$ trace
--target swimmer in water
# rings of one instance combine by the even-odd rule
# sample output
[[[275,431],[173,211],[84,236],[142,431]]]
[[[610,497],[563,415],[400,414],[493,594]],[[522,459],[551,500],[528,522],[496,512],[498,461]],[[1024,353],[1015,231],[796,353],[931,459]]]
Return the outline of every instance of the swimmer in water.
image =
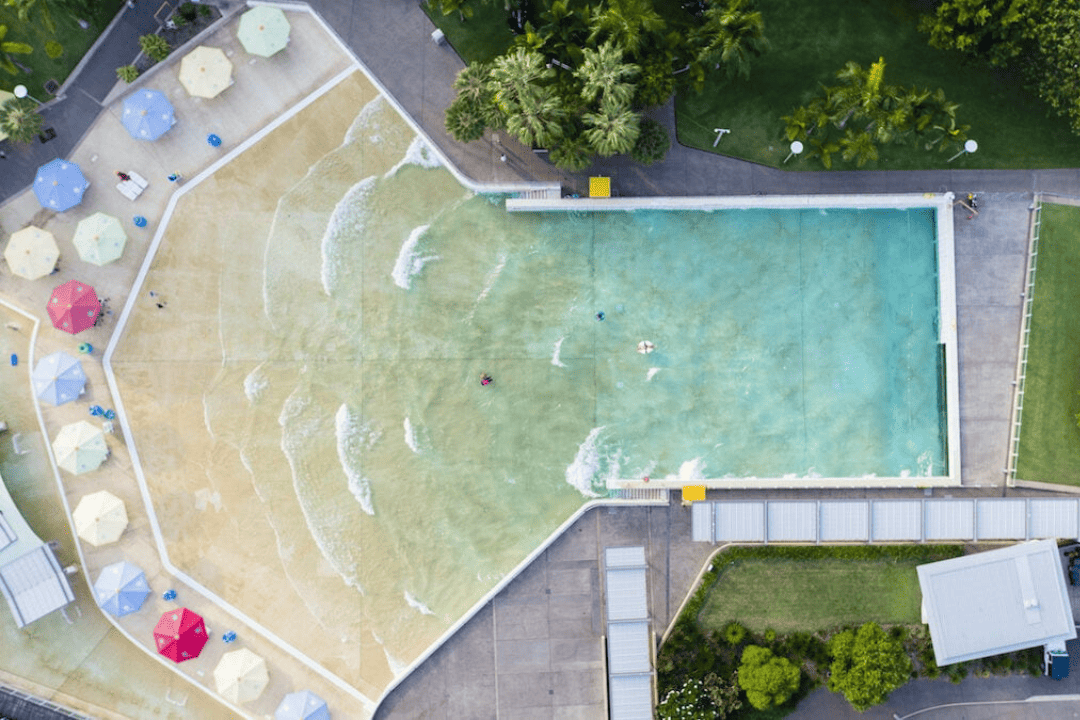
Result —
[[[481,384],[484,386],[490,385],[493,381],[492,377],[485,373],[482,373],[480,379]]]

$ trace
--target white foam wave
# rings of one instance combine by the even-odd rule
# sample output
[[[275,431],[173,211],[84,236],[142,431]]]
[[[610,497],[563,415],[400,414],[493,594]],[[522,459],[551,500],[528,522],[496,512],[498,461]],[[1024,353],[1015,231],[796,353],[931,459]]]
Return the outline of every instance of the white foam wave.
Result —
[[[359,139],[364,139],[360,136],[368,132],[368,140],[378,143],[378,134],[373,135],[368,131],[373,130],[378,131],[380,128],[375,117],[385,107],[385,96],[378,94],[364,106],[354,119],[345,136],[344,144],[350,144]]]
[[[343,270],[342,251],[343,242],[361,237],[367,216],[367,205],[366,200],[376,181],[376,176],[370,176],[361,180],[350,188],[336,205],[329,219],[321,241],[321,279],[324,291],[327,296],[332,296]]]
[[[382,639],[376,633],[372,632],[372,635],[375,640],[382,648],[389,667],[395,678],[401,676],[408,669],[408,664],[398,659],[391,654]]]
[[[310,403],[298,388],[285,400],[278,418],[279,425],[282,429],[280,447],[290,466],[294,493],[298,501],[309,533],[322,554],[339,575],[344,583],[364,594],[364,590],[359,581],[359,563],[354,549],[333,536],[332,527],[320,513],[320,508],[314,505],[302,484],[301,476],[303,471],[298,460],[303,451],[310,444],[310,437],[320,429],[319,418],[304,418]]]
[[[248,400],[252,404],[258,400],[264,390],[268,387],[269,381],[262,372],[262,368],[263,364],[260,364],[245,377],[244,384],[244,393]]]
[[[403,158],[395,165],[390,170],[385,173],[384,178],[389,178],[394,176],[401,167],[408,164],[414,164],[424,168],[436,168],[442,166],[437,156],[420,136],[416,136],[410,144]]]
[[[409,606],[419,611],[423,615],[432,615],[436,614],[425,604],[414,597],[411,593],[406,590],[404,593],[404,598]]]
[[[660,368],[650,367],[647,373],[646,380],[649,381],[660,371]]]
[[[431,225],[422,225],[413,229],[402,245],[391,274],[396,285],[404,289],[410,289],[412,277],[420,272],[426,263],[439,258],[435,255],[421,256],[416,250],[417,244]]]
[[[359,419],[345,404],[341,404],[335,416],[335,432],[339,462],[346,476],[348,490],[358,502],[365,513],[371,516],[375,515],[372,499],[372,493],[370,482],[361,472],[361,453],[366,432]]]
[[[417,441],[417,432],[408,417],[405,417],[403,425],[404,425],[404,436],[405,442],[412,451],[416,454],[420,453],[419,447]]]
[[[23,448],[20,443],[22,435],[21,433],[14,433],[12,437],[12,443],[13,449],[16,455],[21,455],[25,454],[29,452],[29,448]]]
[[[554,350],[551,362],[552,365],[563,368],[568,367],[560,360],[561,346],[565,339],[565,335],[557,341],[554,346]]]
[[[215,439],[215,435],[212,426],[210,417],[209,398],[206,394],[202,394],[202,402],[204,418],[204,424],[211,439]]]
[[[599,494],[592,490],[592,481],[599,471],[601,466],[601,457],[597,446],[599,434],[605,427],[600,426],[593,429],[579,447],[573,462],[567,467],[565,476],[566,482],[573,486],[585,497],[599,497]]]
[[[498,261],[495,267],[486,275],[483,287],[481,292],[478,296],[476,302],[478,304],[485,299],[506,265],[508,256],[505,252],[498,255]]]
[[[933,452],[926,450],[918,456],[916,461],[919,475],[923,477],[931,477],[933,474]]]

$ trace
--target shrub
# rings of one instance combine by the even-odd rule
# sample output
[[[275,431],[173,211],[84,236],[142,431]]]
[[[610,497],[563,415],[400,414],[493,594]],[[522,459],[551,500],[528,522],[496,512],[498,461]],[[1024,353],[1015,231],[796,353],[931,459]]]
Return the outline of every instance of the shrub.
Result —
[[[135,65],[127,65],[117,68],[116,71],[117,77],[121,80],[127,83],[131,83],[139,76],[139,72]]]
[[[644,165],[650,165],[663,160],[670,146],[670,139],[664,127],[658,122],[650,118],[644,118],[640,124],[640,132],[631,152],[633,159]]]
[[[787,659],[774,656],[771,650],[760,646],[748,645],[743,652],[742,661],[738,671],[738,683],[746,692],[748,700],[753,707],[762,710],[784,703],[799,687],[801,676],[800,669]]]
[[[892,691],[906,683],[910,677],[911,661],[900,642],[888,636],[877,623],[867,622],[856,631],[847,630],[836,635],[829,642],[829,649],[834,659],[830,667],[829,690],[843,693],[853,708],[861,712],[884,701]]]
[[[171,51],[171,47],[168,43],[162,36],[154,34],[140,36],[139,41],[143,53],[156,62],[161,62],[168,56]]]
[[[764,637],[765,641],[771,643],[775,641],[777,637],[776,631],[772,629],[767,629],[764,633]]]
[[[210,17],[212,13],[212,9],[209,5],[201,4],[198,7],[198,14],[205,18]]]
[[[730,622],[724,628],[723,633],[725,642],[734,647],[737,647],[746,638],[747,630],[744,626],[736,622]]]
[[[198,11],[198,6],[190,2],[184,2],[179,7],[176,14],[183,18],[188,23],[193,22],[196,18]]]
[[[51,40],[46,43],[44,48],[46,53],[49,58],[54,60],[57,59],[63,55],[63,48],[61,44],[55,40]]]

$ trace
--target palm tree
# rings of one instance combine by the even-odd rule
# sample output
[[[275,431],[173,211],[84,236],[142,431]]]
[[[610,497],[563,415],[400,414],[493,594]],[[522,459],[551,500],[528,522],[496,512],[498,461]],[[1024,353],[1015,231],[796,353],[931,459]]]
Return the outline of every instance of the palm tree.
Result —
[[[640,69],[638,65],[622,62],[623,51],[608,40],[596,50],[588,48],[583,49],[584,60],[580,67],[575,70],[574,74],[582,83],[581,96],[590,102],[596,101],[597,96],[611,97],[620,104],[628,106],[634,95],[634,85],[627,81],[633,80],[639,73]]]
[[[613,98],[606,96],[602,99],[599,113],[585,113],[582,118],[588,127],[582,135],[599,155],[608,156],[620,153],[627,153],[632,150],[640,132],[640,116],[626,105],[617,103]]]
[[[573,66],[579,65],[583,59],[582,47],[587,41],[589,32],[587,8],[572,8],[569,0],[555,0],[539,14],[540,26],[535,34],[542,39],[542,46],[547,53],[561,62]]]
[[[872,135],[868,132],[858,132],[848,129],[840,142],[843,159],[847,161],[855,159],[858,167],[862,167],[868,161],[878,159],[878,151]]]
[[[37,111],[37,103],[29,98],[11,99],[0,106],[0,129],[10,137],[13,141],[27,143],[31,142],[35,136],[41,133],[44,123],[42,116]]]
[[[590,28],[589,43],[595,43],[601,37],[612,40],[627,53],[635,55],[644,43],[648,35],[662,33],[665,27],[664,19],[653,8],[651,0],[609,0],[605,3],[597,4],[590,19]]]
[[[12,8],[16,11],[18,19],[22,22],[26,23],[30,23],[30,12],[36,6],[40,7],[42,20],[45,26],[50,33],[55,34],[56,29],[47,0],[3,0],[3,5]]]
[[[506,118],[506,129],[523,144],[532,147],[545,147],[559,140],[563,133],[563,122],[567,117],[559,96],[550,87],[538,87],[532,92],[524,96]]]
[[[537,92],[542,82],[552,78],[555,72],[546,66],[544,58],[539,52],[522,47],[518,47],[495,59],[489,74],[489,87],[493,94],[495,102],[506,116],[512,114],[525,99]]]
[[[751,0],[727,0],[726,6],[712,5],[704,12],[704,23],[694,31],[693,40],[698,49],[695,61],[698,65],[695,75],[703,80],[704,72],[709,66],[723,65],[728,78],[738,77],[749,78],[751,56],[759,56],[767,50],[769,44],[764,35],[764,22],[760,12],[750,10],[748,6]]]
[[[466,143],[481,138],[487,126],[487,115],[475,104],[460,96],[447,107],[445,115],[445,127],[452,137],[459,142]]]
[[[579,172],[589,167],[592,161],[592,153],[590,148],[581,136],[565,138],[550,152],[550,160],[558,168],[573,172]]]
[[[6,25],[0,25],[0,51],[3,55],[0,58],[0,68],[2,68],[10,74],[14,75],[18,73],[18,69],[8,55],[19,54],[29,54],[33,52],[33,47],[24,43],[8,41],[3,41],[9,29]]]

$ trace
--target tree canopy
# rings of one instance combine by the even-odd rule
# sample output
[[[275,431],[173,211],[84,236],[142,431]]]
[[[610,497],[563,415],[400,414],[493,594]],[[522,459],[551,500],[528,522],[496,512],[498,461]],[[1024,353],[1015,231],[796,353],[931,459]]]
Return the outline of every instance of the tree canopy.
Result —
[[[930,45],[945,49],[953,49],[986,59],[991,65],[1017,71],[1028,88],[1037,94],[1059,114],[1067,117],[1074,133],[1080,134],[1080,67],[1076,60],[1080,51],[1080,0],[943,0],[934,12],[921,20],[919,29],[928,34]]]
[[[848,630],[835,635],[829,642],[829,651],[833,658],[828,683],[829,690],[844,694],[854,709],[861,712],[884,701],[893,690],[903,685],[908,681],[911,671],[911,661],[899,640],[889,636],[877,623],[869,622],[854,631]]]
[[[488,128],[504,130],[525,145],[548,148],[552,162],[567,170],[583,170],[596,155],[630,154],[645,163],[659,161],[670,145],[666,130],[657,123],[646,123],[645,110],[668,101],[675,89],[678,69],[693,70],[683,77],[700,91],[707,71],[724,66],[726,77],[748,77],[750,58],[763,52],[766,46],[762,16],[750,7],[751,0],[703,0],[688,9],[658,0],[537,0],[510,49],[489,64],[470,63],[454,82],[459,94],[447,111],[445,121],[448,132],[461,143],[480,139]],[[470,0],[431,0],[438,10],[466,15]]]
[[[801,676],[799,668],[786,658],[774,656],[770,649],[754,645],[748,645],[743,651],[741,662],[738,672],[738,683],[746,693],[748,702],[755,708],[763,710],[783,703],[798,690]]]

